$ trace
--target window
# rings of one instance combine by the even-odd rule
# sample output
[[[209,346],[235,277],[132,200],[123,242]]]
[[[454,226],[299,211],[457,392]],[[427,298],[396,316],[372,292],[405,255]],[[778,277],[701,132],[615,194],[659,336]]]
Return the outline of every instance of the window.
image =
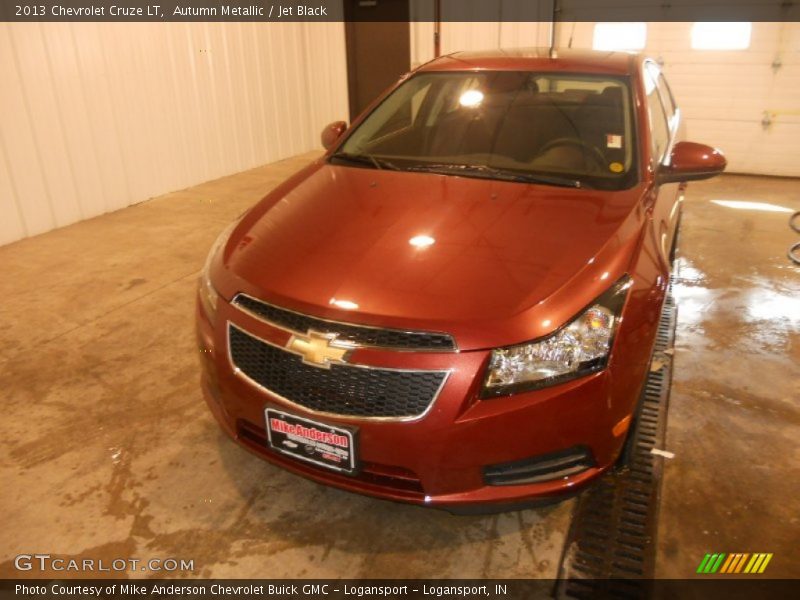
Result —
[[[657,84],[658,90],[667,116],[669,121],[674,116],[677,110],[669,87],[665,79],[663,74],[656,63],[649,61],[644,66],[653,79],[646,79],[647,92],[650,93],[650,86],[654,80]]]
[[[382,107],[387,117],[382,123],[378,123],[373,120],[367,127],[375,137],[384,137],[405,130],[414,125],[430,90],[430,84],[415,88],[411,88],[405,85],[402,89],[403,93],[393,94],[387,99]],[[379,129],[370,129],[379,125]]]
[[[676,113],[677,109],[669,86],[663,74],[660,74],[658,81],[658,86],[662,101],[664,105],[670,121]]]
[[[412,76],[394,91],[353,130],[341,149],[345,156],[332,156],[333,164],[348,164],[354,155],[387,161],[392,168],[514,180],[535,175],[554,185],[574,185],[576,180],[582,185],[598,189],[626,189],[637,180],[631,99],[628,78],[576,73],[498,71],[456,72],[422,73]],[[360,160],[359,168],[369,167],[369,161]]]
[[[423,102],[427,96],[430,86],[425,86],[419,90],[412,96],[411,101],[411,115],[409,125],[413,124],[417,117],[420,108]]]
[[[646,68],[644,72],[645,85],[651,132],[653,152],[658,163],[662,162],[669,143],[669,130],[668,121],[658,92],[656,75],[653,71],[653,68]]]
[[[595,24],[593,38],[593,49],[598,50],[640,50],[644,48],[646,44],[647,27],[645,22],[616,23],[612,22],[602,22]]]
[[[752,24],[748,22],[698,22],[693,24],[691,35],[691,44],[693,49],[700,50],[740,50],[747,49],[750,45]]]

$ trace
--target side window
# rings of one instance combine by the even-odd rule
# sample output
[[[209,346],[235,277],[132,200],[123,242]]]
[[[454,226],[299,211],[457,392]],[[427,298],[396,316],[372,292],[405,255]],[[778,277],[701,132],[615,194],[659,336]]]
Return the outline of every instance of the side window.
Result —
[[[663,107],[658,90],[658,83],[656,78],[654,78],[651,70],[646,68],[644,71],[644,79],[646,96],[646,100],[648,107],[650,126],[654,156],[659,163],[662,162],[668,146],[670,138],[668,120]]]
[[[646,71],[651,75],[652,79],[656,81],[658,90],[663,106],[665,110],[668,122],[671,123],[676,111],[675,103],[669,86],[663,74],[657,65],[652,62],[646,62],[645,67]]]
[[[668,116],[671,121],[677,111],[677,108],[674,101],[674,97],[672,95],[671,90],[663,74],[660,74],[658,80],[658,88]]]

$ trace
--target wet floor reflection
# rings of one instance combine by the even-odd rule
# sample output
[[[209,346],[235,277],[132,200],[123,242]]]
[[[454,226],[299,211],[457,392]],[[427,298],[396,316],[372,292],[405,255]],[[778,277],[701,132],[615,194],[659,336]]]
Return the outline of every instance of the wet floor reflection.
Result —
[[[800,462],[797,458],[797,441],[800,437],[800,270],[785,257],[793,235],[787,224],[787,213],[800,208],[800,184],[795,180],[729,176],[690,187],[685,205],[674,289],[678,318],[672,390],[667,433],[667,449],[675,453],[675,458],[665,462],[657,576],[683,578],[694,573],[696,558],[711,547],[736,551],[765,547],[792,557],[800,531]],[[785,559],[771,564],[772,576],[800,576],[800,567]]]

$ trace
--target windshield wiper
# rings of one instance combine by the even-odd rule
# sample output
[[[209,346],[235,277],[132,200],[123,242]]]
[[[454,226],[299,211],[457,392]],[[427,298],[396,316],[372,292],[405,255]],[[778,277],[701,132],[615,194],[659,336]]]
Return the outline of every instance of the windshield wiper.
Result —
[[[585,186],[580,180],[571,178],[531,173],[516,172],[483,165],[471,165],[443,163],[439,164],[433,163],[415,165],[405,168],[409,171],[449,174],[458,174],[469,176],[518,182],[537,183],[564,187],[581,188]]]
[[[380,170],[385,168],[391,170],[400,170],[400,168],[389,161],[371,155],[363,154],[354,154],[343,152],[337,152],[330,157],[352,163],[369,165]]]

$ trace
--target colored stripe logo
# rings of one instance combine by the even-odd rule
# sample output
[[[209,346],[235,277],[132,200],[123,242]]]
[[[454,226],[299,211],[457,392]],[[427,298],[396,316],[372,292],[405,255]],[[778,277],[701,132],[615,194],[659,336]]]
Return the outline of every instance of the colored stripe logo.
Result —
[[[763,574],[774,553],[707,553],[701,561],[696,571],[699,574]]]

